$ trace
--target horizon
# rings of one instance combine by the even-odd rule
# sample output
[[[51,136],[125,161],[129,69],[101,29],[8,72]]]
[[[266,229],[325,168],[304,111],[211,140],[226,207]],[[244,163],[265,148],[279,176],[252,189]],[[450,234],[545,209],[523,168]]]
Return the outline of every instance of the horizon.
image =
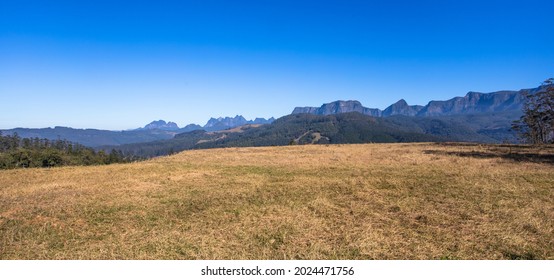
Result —
[[[247,119],[280,117],[291,113],[294,107],[317,106],[337,100],[358,100],[366,107],[383,109],[401,99],[412,105],[425,105],[432,100],[446,100],[473,91],[486,93],[503,90],[517,90],[537,87],[546,79],[554,76],[554,38],[548,36],[553,20],[549,13],[554,3],[539,1],[444,1],[438,4],[432,1],[372,3],[361,1],[334,3],[315,1],[244,1],[229,3],[222,1],[164,1],[153,4],[100,1],[89,3],[27,1],[23,3],[0,3],[0,92],[4,105],[0,114],[0,129],[25,128],[63,127],[126,130],[143,127],[154,120],[173,121],[180,127],[193,123],[203,125],[211,118],[241,115]]]
[[[49,128],[52,129],[58,127],[78,129],[84,129],[82,130],[91,129],[113,131],[129,131],[143,129],[148,125],[152,123],[162,121],[167,124],[174,123],[181,129],[189,125],[198,125],[203,127],[208,124],[211,119],[219,120],[220,119],[242,117],[248,121],[252,121],[258,118],[262,118],[268,120],[272,118],[276,120],[283,117],[293,114],[291,113],[280,116],[260,117],[255,117],[249,118],[245,117],[241,114],[237,114],[234,116],[216,116],[212,117],[203,123],[192,123],[180,124],[176,121],[161,119],[155,119],[141,126],[135,128],[119,129],[105,129],[97,127],[72,127],[60,125],[57,125],[45,127],[20,127],[4,128],[0,128],[0,130],[21,129],[45,129]],[[326,102],[318,106],[297,106],[294,108],[313,107],[320,107],[326,104],[337,102],[359,102],[358,100],[335,100],[333,101]],[[360,104],[365,107],[371,109],[375,109],[383,111],[394,104],[403,100],[406,101],[406,100],[402,98],[391,104],[385,108],[377,108],[369,107],[364,104],[360,102]],[[410,106],[418,105],[425,106],[432,102],[441,101],[446,101],[444,100],[431,100],[424,104],[426,105],[418,104],[411,104],[408,102],[406,103]],[[455,96],[449,99],[459,98],[464,96]],[[516,91],[514,90],[500,90],[496,92],[505,91]],[[478,93],[486,94],[495,93],[493,92],[487,93],[479,92]],[[521,89],[521,90],[532,89],[532,88]],[[467,93],[474,92],[476,91],[470,91]]]

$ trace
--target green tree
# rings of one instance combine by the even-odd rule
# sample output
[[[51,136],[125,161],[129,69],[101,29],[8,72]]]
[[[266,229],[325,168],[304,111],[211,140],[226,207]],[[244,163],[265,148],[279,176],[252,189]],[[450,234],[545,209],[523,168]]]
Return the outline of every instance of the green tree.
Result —
[[[544,82],[540,90],[535,93],[525,93],[525,99],[526,99],[523,110],[523,114],[521,118],[513,123],[512,127],[518,134],[523,141],[534,144],[541,144],[554,143],[554,78],[550,78]]]
[[[57,150],[53,149],[48,149],[43,152],[42,163],[42,167],[53,167],[63,165],[63,159],[59,152]]]

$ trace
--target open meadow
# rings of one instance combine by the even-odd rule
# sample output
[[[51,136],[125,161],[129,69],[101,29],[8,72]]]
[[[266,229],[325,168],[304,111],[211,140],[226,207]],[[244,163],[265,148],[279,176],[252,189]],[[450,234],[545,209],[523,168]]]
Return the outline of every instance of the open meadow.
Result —
[[[6,170],[0,171],[0,259],[554,259],[554,148],[471,144],[424,144],[405,144],[314,145],[194,150],[141,162],[101,166]]]

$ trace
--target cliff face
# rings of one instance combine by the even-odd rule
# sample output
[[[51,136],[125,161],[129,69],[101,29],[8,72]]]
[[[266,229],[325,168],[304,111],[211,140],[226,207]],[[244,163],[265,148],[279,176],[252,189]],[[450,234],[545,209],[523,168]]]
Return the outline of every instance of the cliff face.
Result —
[[[515,110],[521,110],[523,106],[524,100],[523,94],[525,90],[518,91],[502,91],[485,94],[486,93],[470,92],[463,97],[456,97],[446,101],[431,101],[416,114],[419,116],[435,116],[491,112],[497,112]]]
[[[377,109],[367,108],[363,106],[359,101],[337,101],[325,104],[320,107],[297,107],[293,110],[292,114],[299,114],[304,113],[318,115],[328,115],[344,113],[353,112],[358,112],[363,114],[372,116],[377,117],[381,117],[381,110]]]

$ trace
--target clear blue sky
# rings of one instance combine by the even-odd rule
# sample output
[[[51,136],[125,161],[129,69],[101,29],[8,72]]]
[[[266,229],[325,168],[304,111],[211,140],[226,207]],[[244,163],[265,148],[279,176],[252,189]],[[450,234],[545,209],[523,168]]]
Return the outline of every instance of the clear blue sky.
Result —
[[[529,88],[554,75],[553,1],[291,1],[285,0],[223,1],[47,1],[1,0],[0,7],[0,128],[66,126],[81,128],[124,129],[136,128],[156,119],[176,122],[181,126],[191,123],[205,124],[209,117],[243,115],[248,119],[258,117],[279,117],[290,113],[295,106],[316,106],[336,100],[360,100],[364,106],[383,109],[403,97],[410,104],[425,104],[430,100],[443,100],[472,91],[488,92],[497,90]]]

